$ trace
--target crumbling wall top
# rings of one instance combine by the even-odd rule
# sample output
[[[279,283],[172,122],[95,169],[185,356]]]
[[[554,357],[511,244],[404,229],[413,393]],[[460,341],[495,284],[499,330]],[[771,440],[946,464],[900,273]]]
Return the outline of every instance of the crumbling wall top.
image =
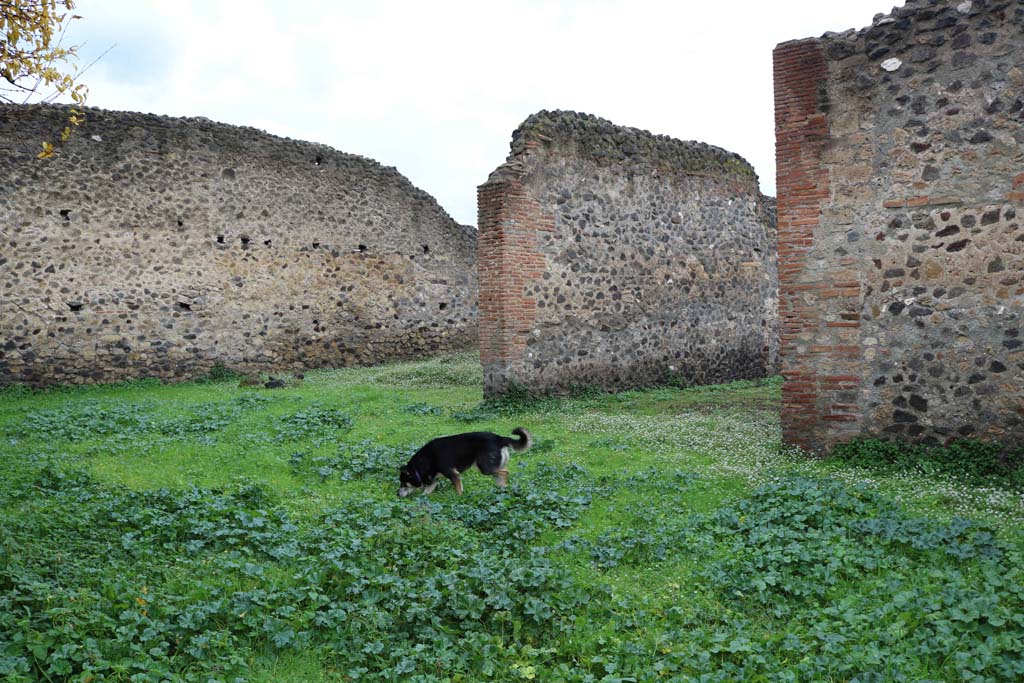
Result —
[[[826,32],[820,38],[825,47],[826,56],[832,60],[841,60],[857,54],[863,54],[872,60],[892,59],[897,55],[907,58],[913,64],[929,61],[934,55],[936,49],[959,36],[966,28],[964,20],[978,19],[983,22],[991,22],[991,17],[1012,13],[1018,25],[1024,24],[1024,3],[1020,0],[908,0],[903,6],[895,7],[888,13],[879,13],[874,16],[871,25],[860,29],[851,29],[841,32]],[[982,35],[982,42],[995,37]],[[959,48],[968,47],[964,44],[953,46]],[[886,70],[892,70],[893,66],[885,66]]]
[[[705,143],[679,140],[665,135],[656,135],[644,130],[617,125],[596,116],[578,112],[558,110],[552,111],[543,110],[528,117],[513,133],[510,161],[515,161],[536,147],[569,149],[578,155],[601,163],[648,167],[687,174],[742,179],[757,182],[757,176],[752,166],[739,155]]]

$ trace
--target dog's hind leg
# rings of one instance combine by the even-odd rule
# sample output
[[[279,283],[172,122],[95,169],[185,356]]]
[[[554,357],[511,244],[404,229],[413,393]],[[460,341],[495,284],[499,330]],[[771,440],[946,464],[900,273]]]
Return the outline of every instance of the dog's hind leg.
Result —
[[[507,446],[500,449],[501,459],[499,467],[496,471],[494,476],[499,487],[504,488],[508,485],[509,471],[507,468],[510,458],[509,449]]]
[[[457,492],[460,496],[463,492],[463,487],[461,479],[459,473],[456,469],[452,469],[444,473],[447,478],[451,481]]]
[[[484,474],[494,477],[498,486],[504,488],[508,483],[509,471],[507,468],[510,458],[508,446],[493,451],[489,451],[479,456],[476,461],[477,466]]]

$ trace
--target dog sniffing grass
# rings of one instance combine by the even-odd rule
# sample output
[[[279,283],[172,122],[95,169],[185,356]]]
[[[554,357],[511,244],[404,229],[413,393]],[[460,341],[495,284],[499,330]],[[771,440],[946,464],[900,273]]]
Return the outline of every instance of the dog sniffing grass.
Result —
[[[509,472],[507,468],[510,457],[509,449],[523,453],[531,447],[533,440],[529,432],[522,428],[516,428],[511,431],[517,438],[504,437],[492,432],[472,432],[441,437],[431,440],[412,456],[408,463],[399,469],[400,487],[397,494],[403,498],[419,488],[426,495],[432,494],[439,482],[438,477],[442,475],[450,480],[458,493],[464,493],[460,474],[475,464],[482,473],[494,477],[499,487],[504,488],[508,483]]]

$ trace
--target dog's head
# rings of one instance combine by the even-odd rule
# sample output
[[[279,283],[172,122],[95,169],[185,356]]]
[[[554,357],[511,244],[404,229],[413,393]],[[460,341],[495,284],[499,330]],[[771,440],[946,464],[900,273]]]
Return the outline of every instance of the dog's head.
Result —
[[[418,488],[424,486],[424,482],[418,471],[406,465],[399,468],[400,487],[398,491],[398,496],[404,498]]]

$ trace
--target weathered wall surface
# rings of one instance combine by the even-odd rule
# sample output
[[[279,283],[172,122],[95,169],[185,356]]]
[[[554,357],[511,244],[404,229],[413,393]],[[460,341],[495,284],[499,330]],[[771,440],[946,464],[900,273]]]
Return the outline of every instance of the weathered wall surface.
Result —
[[[912,1],[889,16],[879,15],[870,29],[781,44],[775,51],[781,337],[784,375],[783,406],[784,439],[819,451],[859,434],[933,443],[964,436],[1010,442],[1024,440],[1024,228],[1024,2]]]
[[[479,188],[481,352],[487,394],[501,394],[513,383],[537,392],[560,391],[576,386],[633,387],[676,379],[691,383],[710,383],[769,375],[777,358],[776,285],[773,206],[760,194],[754,170],[737,155],[703,144],[687,143],[570,112],[539,112],[514,132],[510,158]]]
[[[41,140],[52,139],[67,113],[62,109],[1,107],[0,124],[0,384],[109,381],[142,376],[185,378],[207,371],[216,361],[245,371],[371,363],[472,344],[476,339],[476,230],[456,224],[434,201],[393,169],[324,146],[274,137],[256,130],[191,119],[92,110],[59,157],[45,162],[34,158]]]

